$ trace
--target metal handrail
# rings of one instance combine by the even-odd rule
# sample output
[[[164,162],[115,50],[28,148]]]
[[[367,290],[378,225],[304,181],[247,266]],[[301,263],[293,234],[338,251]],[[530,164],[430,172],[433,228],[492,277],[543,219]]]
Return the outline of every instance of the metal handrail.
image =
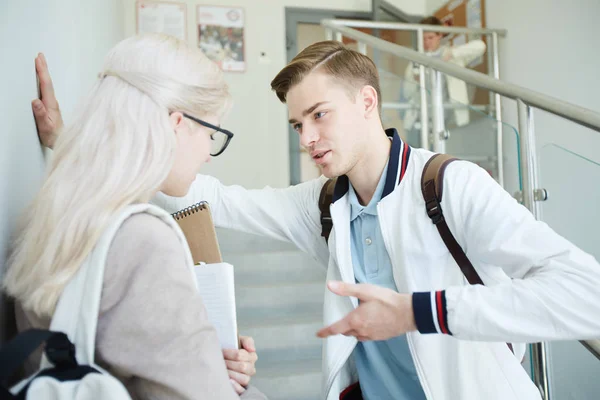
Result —
[[[600,340],[589,340],[585,341],[581,341],[584,347],[594,355],[600,360]]]
[[[466,109],[479,111],[483,112],[489,109],[487,105],[468,104],[456,103],[444,103],[443,106],[445,110]],[[416,104],[399,102],[382,102],[382,109],[398,109],[396,110],[420,109],[420,105]],[[431,104],[427,106],[430,108],[435,107]]]
[[[450,33],[461,34],[474,34],[483,35],[496,33],[502,37],[506,36],[508,30],[502,29],[476,28],[451,27],[436,25],[413,24],[390,22],[380,22],[360,20],[352,20],[337,19],[328,21],[337,26],[343,26],[353,28],[367,28],[406,31],[418,31],[420,30],[430,32]]]
[[[526,104],[559,116],[596,131],[600,132],[600,114],[589,109],[566,102],[534,91],[523,87],[496,79],[481,73],[458,66],[454,64],[433,58],[406,47],[391,43],[342,25],[336,20],[323,20],[322,25],[347,37],[354,39],[379,50],[393,54],[399,57],[436,70],[464,81],[469,84],[486,89],[515,100],[521,100]]]

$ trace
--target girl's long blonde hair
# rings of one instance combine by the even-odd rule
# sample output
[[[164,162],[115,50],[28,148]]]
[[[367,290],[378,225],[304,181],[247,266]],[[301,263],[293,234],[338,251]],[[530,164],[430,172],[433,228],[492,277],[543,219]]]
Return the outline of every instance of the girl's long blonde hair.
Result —
[[[176,140],[169,118],[169,112],[182,111],[201,118],[206,115],[221,115],[229,103],[229,92],[220,69],[199,50],[173,37],[157,34],[147,34],[126,39],[115,46],[108,54],[98,81],[81,107],[72,124],[63,131],[56,144],[48,175],[41,189],[24,214],[13,245],[3,286],[7,293],[18,300],[23,307],[42,317],[50,317],[64,288],[94,246],[113,215],[128,204],[148,202],[165,180],[174,162]]]

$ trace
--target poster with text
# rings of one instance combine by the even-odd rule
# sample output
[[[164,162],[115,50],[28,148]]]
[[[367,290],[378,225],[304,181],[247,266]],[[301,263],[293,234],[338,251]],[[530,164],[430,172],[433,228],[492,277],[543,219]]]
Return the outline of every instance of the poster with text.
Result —
[[[215,62],[225,71],[241,72],[245,70],[244,16],[244,12],[242,8],[234,7],[212,6],[197,6],[197,13],[198,35],[198,46],[209,58]]]
[[[182,3],[151,1],[139,1],[136,3],[137,21],[137,33],[164,33],[178,38],[182,40],[186,40],[186,5]]]

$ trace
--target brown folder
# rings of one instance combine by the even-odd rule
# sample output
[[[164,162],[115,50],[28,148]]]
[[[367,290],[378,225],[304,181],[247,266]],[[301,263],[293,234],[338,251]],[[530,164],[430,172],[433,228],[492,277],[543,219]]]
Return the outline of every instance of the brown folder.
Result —
[[[222,262],[222,258],[213,221],[208,203],[203,201],[172,214],[173,217],[179,225],[183,232],[187,240],[192,256],[194,264],[201,262],[209,264]]]

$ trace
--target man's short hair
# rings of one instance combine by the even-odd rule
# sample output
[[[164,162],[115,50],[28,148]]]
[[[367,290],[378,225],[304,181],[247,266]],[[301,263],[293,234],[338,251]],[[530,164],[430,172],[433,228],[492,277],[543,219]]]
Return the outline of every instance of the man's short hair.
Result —
[[[430,25],[443,26],[443,25],[442,21],[438,18],[434,16],[430,16],[425,18],[424,18],[418,23],[421,24],[426,25]]]
[[[375,89],[378,97],[378,109],[381,114],[381,94],[378,71],[373,61],[368,57],[356,51],[350,49],[340,42],[336,41],[323,41],[311,45],[299,53],[287,66],[283,68],[271,82],[271,87],[282,103],[286,103],[286,98],[289,91],[309,74],[317,69],[329,75],[347,89],[349,96],[354,97],[359,89],[366,85],[370,85]]]

